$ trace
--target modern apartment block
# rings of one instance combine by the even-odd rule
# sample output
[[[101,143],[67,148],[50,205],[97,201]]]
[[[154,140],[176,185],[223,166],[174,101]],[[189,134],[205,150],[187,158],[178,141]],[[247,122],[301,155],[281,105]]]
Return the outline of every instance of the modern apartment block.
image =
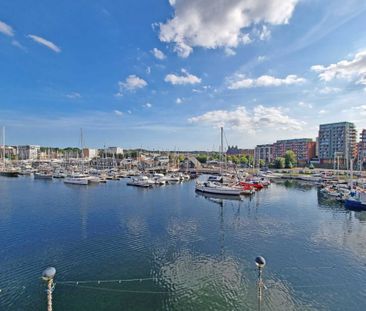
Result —
[[[366,162],[366,129],[363,129],[361,133],[360,134],[360,141],[358,145],[358,162],[362,164]]]
[[[318,155],[321,163],[328,164],[333,163],[336,158],[340,159],[348,165],[348,160],[355,158],[356,154],[356,140],[357,132],[354,124],[350,122],[340,122],[338,123],[324,124],[320,125],[319,130],[319,153]]]
[[[296,154],[298,163],[308,163],[311,159],[315,157],[316,151],[316,142],[309,138],[300,138],[302,139],[297,139],[279,140],[273,144],[273,158],[284,157],[286,153],[286,151],[291,150]]]
[[[31,159],[33,160],[38,158],[38,155],[40,151],[40,146],[36,145],[27,145],[23,146],[18,146],[18,159],[21,160],[27,160]]]
[[[259,163],[260,160],[262,160],[267,164],[271,163],[273,160],[273,144],[265,144],[263,145],[257,145],[254,152],[255,156],[255,162],[258,163]]]

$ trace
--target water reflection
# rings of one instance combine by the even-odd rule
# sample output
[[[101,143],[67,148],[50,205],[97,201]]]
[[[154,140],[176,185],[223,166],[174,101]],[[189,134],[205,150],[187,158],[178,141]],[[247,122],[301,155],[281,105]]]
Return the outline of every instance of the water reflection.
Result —
[[[64,280],[73,279],[156,277],[159,284],[125,284],[123,289],[139,289],[168,291],[167,295],[115,294],[57,287],[55,298],[59,310],[120,310],[122,305],[129,310],[254,310],[260,307],[265,310],[363,310],[362,300],[366,299],[365,291],[362,286],[366,277],[366,270],[359,262],[366,263],[366,212],[356,213],[346,210],[335,202],[320,196],[315,188],[292,182],[285,184],[274,184],[251,197],[233,198],[194,194],[194,182],[143,191],[128,187],[122,182],[113,182],[97,187],[68,187],[59,182],[41,183],[26,179],[19,179],[0,189],[7,205],[0,208],[0,217],[5,215],[0,222],[0,253],[0,288],[14,285],[35,288],[35,292],[16,291],[0,294],[0,310],[38,310],[44,299],[44,293],[38,279],[40,267],[53,263]],[[265,289],[262,305],[258,305],[255,267],[253,260],[258,254],[266,257],[268,264],[264,272]],[[350,288],[331,286],[345,281],[354,284]],[[332,265],[325,275],[318,267],[322,265]],[[327,285],[321,288],[313,285]]]
[[[278,180],[277,179],[276,184],[281,184],[287,188],[300,190],[303,191],[307,191],[311,190],[315,187],[314,184],[314,183],[304,181],[294,180]]]

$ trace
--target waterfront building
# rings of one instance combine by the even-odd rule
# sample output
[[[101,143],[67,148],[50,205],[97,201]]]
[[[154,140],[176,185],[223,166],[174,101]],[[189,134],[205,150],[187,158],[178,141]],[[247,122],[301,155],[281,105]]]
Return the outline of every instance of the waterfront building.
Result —
[[[110,147],[106,148],[104,152],[108,155],[115,155],[113,156],[119,155],[123,155],[123,148],[119,147]]]
[[[273,158],[281,157],[285,157],[286,151],[291,150],[296,154],[298,164],[302,164],[309,163],[310,160],[315,157],[316,151],[316,142],[309,138],[302,138],[298,139],[279,140],[273,144]]]
[[[25,145],[23,146],[18,146],[18,159],[21,160],[33,160],[37,159],[40,151],[40,146],[38,145]]]
[[[357,132],[354,124],[350,122],[337,122],[339,123],[324,124],[320,125],[319,130],[319,159],[322,164],[332,164],[336,159],[341,162],[348,167],[349,160],[355,158],[356,154],[356,138]]]
[[[98,149],[87,148],[83,148],[83,157],[86,159],[90,159],[94,158],[98,156]]]
[[[17,147],[11,146],[6,146],[2,148],[1,147],[1,151],[0,156],[2,160],[4,156],[4,150],[5,152],[5,158],[10,159],[14,159],[16,157],[17,153]]]
[[[242,149],[237,147],[239,146],[228,146],[228,148],[226,154],[229,155],[237,155],[241,156],[245,155],[254,157],[254,149]]]
[[[260,160],[262,160],[267,164],[271,163],[273,160],[274,159],[273,154],[273,144],[265,144],[263,145],[257,145],[254,152],[255,156],[255,162],[258,163],[259,163]]]
[[[366,162],[366,129],[363,129],[361,133],[360,134],[360,140],[358,146],[358,161],[361,166]]]

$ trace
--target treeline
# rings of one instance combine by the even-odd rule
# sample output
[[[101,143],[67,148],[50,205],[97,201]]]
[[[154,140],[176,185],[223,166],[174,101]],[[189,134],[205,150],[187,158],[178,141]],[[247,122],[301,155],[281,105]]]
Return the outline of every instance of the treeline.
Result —
[[[296,166],[297,158],[296,154],[292,150],[288,150],[283,157],[278,157],[271,163],[268,166],[272,168],[279,168],[277,169],[290,168]],[[245,155],[241,156],[235,155],[228,155],[227,160],[235,164],[245,166],[253,167],[255,163],[254,162],[254,157],[250,155]],[[207,154],[199,154],[195,157],[199,162],[204,164],[211,160],[215,160],[219,161],[220,157],[219,153],[212,153],[208,156]],[[259,167],[265,167],[266,165],[265,160],[259,160]]]
[[[253,166],[254,164],[254,160],[253,156],[249,155],[241,155],[243,156],[235,155],[226,155],[227,161],[230,161],[235,164],[240,165],[238,164],[245,166]],[[204,154],[200,154],[196,155],[196,158],[200,163],[204,164],[208,162],[209,161],[219,161],[220,159],[220,154],[218,153],[210,153],[210,155]]]
[[[297,158],[296,154],[291,150],[286,151],[286,152],[284,157],[277,157],[274,161],[270,166],[274,168],[280,169],[287,168],[291,168],[295,166],[296,166]]]

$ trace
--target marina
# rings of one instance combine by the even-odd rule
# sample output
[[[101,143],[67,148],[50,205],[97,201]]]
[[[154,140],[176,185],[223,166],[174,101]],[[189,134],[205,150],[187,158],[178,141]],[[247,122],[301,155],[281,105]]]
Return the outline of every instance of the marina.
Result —
[[[45,287],[40,280],[40,273],[48,266],[57,268],[52,304],[55,310],[100,310],[125,308],[129,310],[171,310],[226,309],[256,310],[258,306],[257,277],[253,259],[262,254],[268,262],[263,275],[265,287],[260,308],[274,310],[362,310],[366,294],[364,287],[366,255],[363,237],[366,231],[365,212],[356,212],[345,209],[342,203],[324,196],[316,185],[292,180],[282,180],[256,192],[254,196],[229,196],[195,192],[196,180],[145,189],[125,186],[129,179],[113,180],[104,184],[83,186],[64,184],[63,179],[35,180],[27,175],[16,178],[0,177],[1,208],[0,213],[0,230],[2,234],[0,241],[0,308],[4,310],[29,310],[42,309],[46,302]],[[120,281],[141,279],[145,281]],[[203,176],[198,180],[205,180],[208,176]]]

